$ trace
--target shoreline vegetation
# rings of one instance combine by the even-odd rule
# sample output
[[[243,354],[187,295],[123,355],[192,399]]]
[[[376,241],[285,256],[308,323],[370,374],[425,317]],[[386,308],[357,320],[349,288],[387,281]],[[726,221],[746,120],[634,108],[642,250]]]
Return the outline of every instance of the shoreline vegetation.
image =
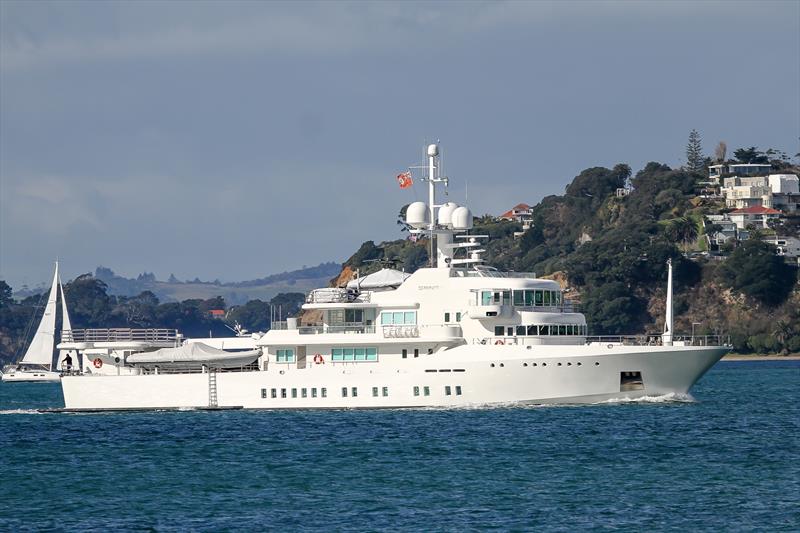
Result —
[[[800,361],[800,353],[786,355],[766,354],[741,354],[732,353],[725,355],[722,359],[722,361]]]

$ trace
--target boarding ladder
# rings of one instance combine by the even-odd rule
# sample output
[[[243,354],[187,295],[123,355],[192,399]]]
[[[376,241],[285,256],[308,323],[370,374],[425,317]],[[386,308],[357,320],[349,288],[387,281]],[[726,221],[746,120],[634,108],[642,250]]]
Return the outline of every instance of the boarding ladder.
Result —
[[[216,369],[210,368],[208,373],[209,391],[208,398],[209,396],[209,407],[218,407],[217,384],[217,374]]]

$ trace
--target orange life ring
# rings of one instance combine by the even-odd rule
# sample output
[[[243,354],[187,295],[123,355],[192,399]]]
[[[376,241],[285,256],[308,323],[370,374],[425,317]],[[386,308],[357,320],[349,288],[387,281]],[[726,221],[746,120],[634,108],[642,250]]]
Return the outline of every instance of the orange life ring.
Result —
[[[95,358],[93,361],[93,366],[98,369],[102,367],[103,365],[103,361],[99,358]]]
[[[505,344],[503,340],[502,339],[498,339],[495,343],[495,345],[503,345]]]
[[[318,353],[316,355],[315,353],[313,360],[315,364],[324,364],[324,359],[322,355]]]

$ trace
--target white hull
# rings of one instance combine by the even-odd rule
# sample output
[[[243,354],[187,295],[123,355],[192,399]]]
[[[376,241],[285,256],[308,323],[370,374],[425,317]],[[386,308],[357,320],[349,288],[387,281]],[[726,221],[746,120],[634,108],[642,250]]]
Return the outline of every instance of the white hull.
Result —
[[[252,409],[366,408],[444,407],[520,403],[592,403],[605,400],[687,393],[694,383],[728,351],[724,347],[598,346],[505,346],[463,345],[456,348],[417,358],[373,363],[329,363],[301,368],[288,364],[271,364],[267,371],[216,373],[216,406]],[[200,408],[212,406],[209,373],[101,376],[65,376],[62,381],[66,409],[159,409]],[[640,372],[642,384],[633,390],[621,385],[621,373]],[[347,388],[347,397],[343,396],[341,388]],[[327,397],[321,397],[323,387]]]
[[[7,373],[3,373],[0,377],[3,382],[57,382],[61,381],[61,376],[59,372],[48,371],[40,370],[36,371],[32,370],[17,370]]]

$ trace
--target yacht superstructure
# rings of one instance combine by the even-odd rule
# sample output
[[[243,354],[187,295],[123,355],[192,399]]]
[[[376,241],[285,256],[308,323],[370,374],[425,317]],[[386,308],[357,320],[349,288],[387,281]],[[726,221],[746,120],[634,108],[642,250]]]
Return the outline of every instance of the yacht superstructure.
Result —
[[[352,281],[347,287],[312,290],[303,309],[322,317],[318,324],[302,324],[291,318],[263,335],[248,337],[233,349],[243,351],[238,369],[210,356],[186,365],[187,350],[175,354],[181,364],[170,364],[170,351],[155,355],[130,352],[111,360],[103,375],[66,376],[61,380],[67,409],[135,409],[229,407],[264,409],[305,408],[383,408],[528,403],[580,403],[687,392],[698,378],[724,355],[729,348],[696,339],[683,341],[673,336],[670,311],[664,336],[653,338],[589,338],[586,321],[576,305],[565,298],[558,283],[529,274],[498,271],[483,264],[480,235],[471,234],[473,216],[467,207],[450,203],[436,204],[437,186],[447,185],[448,179],[439,173],[439,147],[433,143],[427,150],[428,203],[414,202],[407,207],[406,220],[413,234],[431,238],[432,265],[410,274],[388,269]]]

